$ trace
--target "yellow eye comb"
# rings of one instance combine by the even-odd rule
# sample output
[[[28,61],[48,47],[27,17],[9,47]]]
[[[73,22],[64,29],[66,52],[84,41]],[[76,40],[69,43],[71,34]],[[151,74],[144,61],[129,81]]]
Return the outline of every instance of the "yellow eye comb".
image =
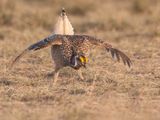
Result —
[[[79,58],[82,63],[87,63],[88,62],[88,58],[83,56],[79,56],[81,57]]]

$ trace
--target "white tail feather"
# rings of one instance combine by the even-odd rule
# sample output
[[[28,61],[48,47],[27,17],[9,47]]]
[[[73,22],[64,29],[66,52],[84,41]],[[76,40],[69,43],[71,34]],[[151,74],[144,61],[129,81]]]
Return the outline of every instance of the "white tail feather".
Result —
[[[54,34],[60,34],[73,35],[74,33],[73,27],[72,26],[66,14],[64,13],[62,13],[57,22],[54,29]]]

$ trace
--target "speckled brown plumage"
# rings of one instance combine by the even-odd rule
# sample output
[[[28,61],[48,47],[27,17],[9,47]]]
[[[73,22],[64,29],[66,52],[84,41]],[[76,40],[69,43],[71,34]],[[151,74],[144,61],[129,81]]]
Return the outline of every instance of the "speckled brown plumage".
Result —
[[[93,46],[98,46],[106,48],[107,51],[110,52],[113,58],[117,58],[118,61],[122,60],[124,64],[127,64],[130,68],[131,63],[130,59],[122,52],[114,48],[112,48],[112,46],[107,43],[105,43],[99,39],[97,39],[93,37],[85,35],[72,35],[74,34],[74,30],[68,18],[64,9],[62,9],[61,14],[55,26],[54,30],[53,35],[50,36],[30,46],[26,49],[18,56],[15,59],[12,63],[11,66],[13,66],[15,62],[16,62],[24,55],[30,51],[33,51],[38,50],[44,48],[48,46],[51,46],[51,55],[54,62],[55,67],[54,76],[54,80],[57,81],[59,70],[64,67],[69,66],[77,70],[78,70],[79,77],[82,79],[84,79],[80,68],[83,67],[85,67],[88,61],[88,58],[90,50],[92,47]]]
[[[70,22],[66,14],[66,12],[64,8],[62,8],[61,13],[55,25],[54,29],[53,34],[70,35],[73,35],[74,34],[74,30],[71,23]],[[55,74],[59,75],[57,74],[59,74],[58,69],[59,71],[62,67],[63,69],[64,63],[63,56],[61,54],[61,46],[59,45],[52,45],[51,48],[51,53],[52,59],[54,63],[55,73],[54,71],[54,76],[56,76]]]
[[[25,54],[30,51],[33,51],[41,49],[46,47],[50,45],[57,45],[57,48],[59,44],[60,45],[60,49],[56,50],[55,52],[59,55],[61,56],[61,60],[59,60],[61,67],[70,66],[71,66],[70,62],[72,54],[73,54],[73,48],[78,54],[80,53],[85,54],[83,55],[88,57],[88,55],[89,49],[93,46],[97,46],[104,47],[109,53],[110,51],[113,58],[117,58],[117,59],[119,62],[121,58],[123,62],[123,63],[128,65],[130,68],[131,64],[131,61],[124,53],[119,50],[112,47],[111,45],[93,37],[85,35],[52,35],[30,46],[15,59],[12,64],[13,64]]]
[[[65,65],[69,65],[70,64],[70,60],[73,53],[73,50],[76,51],[77,54],[81,54],[80,53],[87,57],[88,57],[89,47],[90,49],[89,45],[90,47],[90,42],[83,36],[78,36],[76,35],[72,36],[68,36],[66,35],[63,40],[62,42],[61,49],[62,55],[64,59]]]

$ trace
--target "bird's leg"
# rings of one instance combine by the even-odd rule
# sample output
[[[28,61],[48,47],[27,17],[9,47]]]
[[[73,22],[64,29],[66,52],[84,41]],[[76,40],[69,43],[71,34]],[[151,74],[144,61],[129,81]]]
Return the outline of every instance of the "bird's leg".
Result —
[[[75,94],[76,88],[75,83],[75,79],[72,78],[72,93]]]
[[[96,85],[97,73],[98,72],[93,72],[94,74],[94,76],[92,84],[90,87],[89,91],[89,95],[93,95],[93,91],[94,91]]]
[[[54,72],[53,81],[54,79],[54,84],[56,84],[58,80],[59,72],[60,69],[58,68],[56,68]]]
[[[84,78],[82,74],[82,70],[80,68],[78,71],[78,74],[81,80],[84,80]]]

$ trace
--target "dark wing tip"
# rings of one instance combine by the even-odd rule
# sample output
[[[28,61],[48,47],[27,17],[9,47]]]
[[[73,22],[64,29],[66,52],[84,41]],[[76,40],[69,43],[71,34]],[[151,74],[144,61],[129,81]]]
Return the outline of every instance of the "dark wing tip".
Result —
[[[21,58],[27,53],[28,53],[29,50],[27,49],[25,49],[22,53],[17,56],[12,62],[11,60],[11,63],[9,67],[9,69],[12,69],[13,67],[20,59]]]
[[[107,48],[107,51],[110,51],[111,53],[112,58],[116,58],[119,63],[120,59],[123,61],[124,65],[126,65],[130,68],[132,64],[132,63],[129,57],[119,50],[114,48]]]

